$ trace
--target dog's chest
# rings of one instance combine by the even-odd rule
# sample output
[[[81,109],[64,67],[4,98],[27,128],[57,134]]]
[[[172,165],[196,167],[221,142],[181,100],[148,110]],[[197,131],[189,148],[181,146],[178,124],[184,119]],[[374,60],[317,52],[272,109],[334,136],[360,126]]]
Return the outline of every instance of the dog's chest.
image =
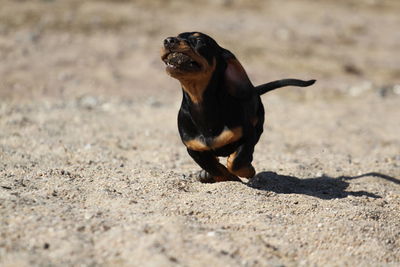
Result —
[[[222,147],[229,144],[237,141],[243,136],[242,127],[238,127],[232,128],[224,127],[222,131],[218,135],[207,137],[205,135],[201,134],[192,139],[188,140],[184,140],[185,145],[191,150],[200,151],[214,150]]]

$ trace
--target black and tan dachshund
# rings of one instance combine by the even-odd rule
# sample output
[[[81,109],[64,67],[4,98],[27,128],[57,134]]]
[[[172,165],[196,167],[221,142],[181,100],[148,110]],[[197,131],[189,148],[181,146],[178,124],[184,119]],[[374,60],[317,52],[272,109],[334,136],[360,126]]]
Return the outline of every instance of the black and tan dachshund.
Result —
[[[183,94],[183,98],[178,116],[178,127],[181,138],[186,147],[189,154],[202,169],[199,179],[204,182],[241,181],[238,177],[252,178],[255,174],[255,170],[252,164],[254,148],[263,131],[264,117],[264,110],[260,95],[280,87],[289,86],[298,86],[305,87],[314,84],[315,80],[304,81],[295,79],[287,79],[275,81],[254,87],[241,64],[231,52],[219,46],[211,37],[199,32],[184,32],[175,37],[169,37],[164,40],[161,56],[166,65],[166,72],[181,83]],[[218,157],[228,157],[226,167],[220,163]]]

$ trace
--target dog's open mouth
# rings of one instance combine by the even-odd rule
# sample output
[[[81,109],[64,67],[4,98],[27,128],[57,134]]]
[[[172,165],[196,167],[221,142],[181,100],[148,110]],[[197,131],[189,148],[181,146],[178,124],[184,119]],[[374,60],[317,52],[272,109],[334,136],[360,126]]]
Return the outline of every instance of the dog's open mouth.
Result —
[[[194,71],[197,71],[201,69],[201,65],[194,60],[189,56],[183,53],[179,52],[172,52],[168,54],[166,54],[163,58],[163,60],[168,68],[171,70]]]

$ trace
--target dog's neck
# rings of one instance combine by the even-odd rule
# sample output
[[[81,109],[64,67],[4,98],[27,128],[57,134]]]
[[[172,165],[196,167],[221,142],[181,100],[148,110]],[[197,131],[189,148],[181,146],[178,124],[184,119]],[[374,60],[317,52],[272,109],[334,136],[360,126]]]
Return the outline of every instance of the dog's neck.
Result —
[[[180,80],[183,91],[187,93],[190,99],[194,104],[199,105],[203,102],[203,95],[209,83],[210,79],[201,79],[197,80]]]
[[[206,68],[205,70],[199,73],[185,77],[178,78],[181,84],[182,88],[189,96],[191,100],[194,104],[198,105],[202,103],[204,99],[204,91],[208,88],[211,81],[213,77],[216,66],[216,61],[214,57],[213,63]]]

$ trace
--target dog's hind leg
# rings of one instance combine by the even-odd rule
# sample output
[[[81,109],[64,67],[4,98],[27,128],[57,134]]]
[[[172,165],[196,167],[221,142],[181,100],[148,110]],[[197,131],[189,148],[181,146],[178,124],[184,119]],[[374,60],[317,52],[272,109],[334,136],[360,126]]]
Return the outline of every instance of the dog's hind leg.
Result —
[[[240,177],[251,178],[255,175],[255,170],[251,163],[253,159],[253,155],[255,143],[255,138],[251,138],[247,142],[243,143],[237,150],[228,157],[227,162],[227,167],[230,172]]]

